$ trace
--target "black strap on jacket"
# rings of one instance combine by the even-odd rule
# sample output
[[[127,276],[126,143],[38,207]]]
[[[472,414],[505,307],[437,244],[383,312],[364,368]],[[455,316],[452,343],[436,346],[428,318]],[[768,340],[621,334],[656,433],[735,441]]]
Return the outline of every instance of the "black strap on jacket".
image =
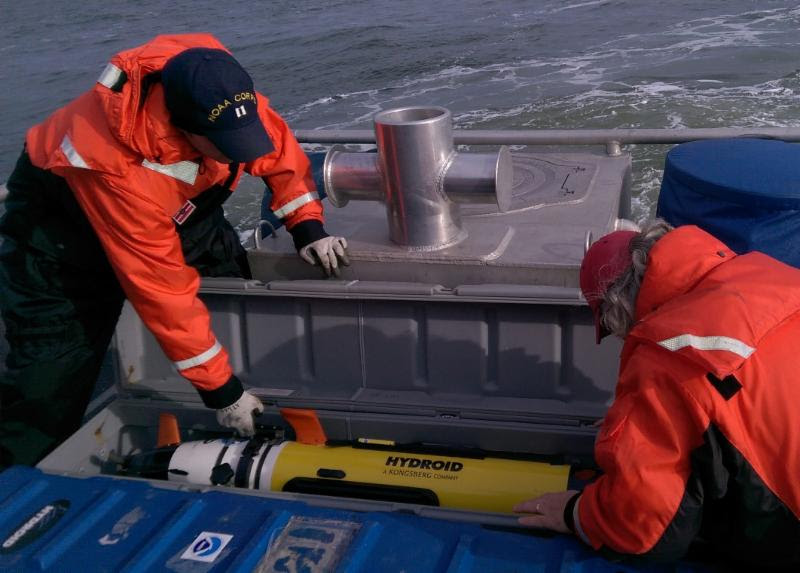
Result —
[[[732,373],[721,380],[712,373],[708,373],[706,377],[711,384],[720,394],[726,401],[730,400],[742,388],[741,384]]]

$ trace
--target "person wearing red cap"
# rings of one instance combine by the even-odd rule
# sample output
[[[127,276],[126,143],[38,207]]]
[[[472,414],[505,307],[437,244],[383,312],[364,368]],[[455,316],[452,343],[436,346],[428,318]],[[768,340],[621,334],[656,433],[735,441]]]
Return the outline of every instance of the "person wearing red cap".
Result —
[[[336,273],[340,264],[348,264],[345,238],[328,236],[323,227],[322,209],[305,155],[286,124],[254,86],[250,76],[220,42],[209,34],[160,35],[146,44],[114,55],[94,87],[28,131],[23,153],[7,183],[6,211],[0,222],[0,308],[10,348],[0,390],[0,468],[13,463],[33,464],[79,427],[124,300],[128,299],[180,374],[194,385],[206,406],[216,410],[219,423],[247,436],[254,432],[253,414],[263,407],[233,373],[227,351],[213,334],[208,311],[197,295],[201,276],[251,277],[246,254],[234,229],[225,218],[222,205],[245,172],[263,178],[273,193],[272,208],[284,221],[303,260],[322,265],[327,274]]]
[[[800,356],[795,345],[800,333],[800,271],[759,252],[739,255],[697,226],[672,227],[657,220],[638,232],[618,231],[599,239],[587,252],[580,270],[580,287],[594,315],[598,343],[610,333],[625,338],[615,399],[601,425],[594,455],[604,474],[583,490],[547,494],[518,505],[521,524],[574,533],[596,549],[615,555],[633,555],[658,561],[684,557],[693,541],[702,540],[730,563],[751,570],[800,570],[800,385]]]

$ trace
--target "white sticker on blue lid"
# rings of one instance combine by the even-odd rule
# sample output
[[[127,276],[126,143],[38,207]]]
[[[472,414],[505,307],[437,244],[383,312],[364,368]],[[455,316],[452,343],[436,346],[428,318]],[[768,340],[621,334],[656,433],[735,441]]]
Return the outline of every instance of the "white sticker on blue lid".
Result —
[[[203,562],[213,562],[217,558],[233,537],[234,536],[228,534],[204,531],[198,535],[181,556],[181,559],[185,559]]]

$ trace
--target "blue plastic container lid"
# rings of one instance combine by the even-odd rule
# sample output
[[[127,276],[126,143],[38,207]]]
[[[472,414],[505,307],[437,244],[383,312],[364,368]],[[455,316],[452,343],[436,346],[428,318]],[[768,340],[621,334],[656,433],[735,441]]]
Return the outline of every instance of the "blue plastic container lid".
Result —
[[[780,141],[757,139],[726,139],[691,142],[677,146],[668,153],[665,164],[664,179],[673,178],[702,195],[760,209],[789,210],[800,210],[800,146]]]
[[[572,571],[585,573],[654,572],[704,573],[715,570],[710,564],[686,562],[661,566],[610,562],[574,537],[565,535],[538,535],[528,531],[484,527],[474,523],[441,520],[400,511],[358,511],[358,501],[339,499],[326,508],[321,502],[307,503],[300,497],[257,496],[231,488],[213,488],[200,492],[174,488],[175,484],[99,476],[84,478],[50,475],[33,468],[15,466],[0,473],[0,570],[17,572],[232,573],[303,571],[309,573],[368,573],[406,571],[420,573],[531,573],[546,571]]]

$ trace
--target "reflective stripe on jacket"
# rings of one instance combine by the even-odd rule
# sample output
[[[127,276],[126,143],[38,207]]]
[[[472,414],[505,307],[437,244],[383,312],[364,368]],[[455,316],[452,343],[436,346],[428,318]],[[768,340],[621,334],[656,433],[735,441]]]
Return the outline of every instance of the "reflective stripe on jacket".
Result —
[[[145,45],[116,54],[101,75],[95,87],[51,115],[47,120],[29,130],[25,144],[33,164],[64,177],[94,228],[129,300],[181,374],[202,390],[214,390],[225,384],[232,374],[227,353],[212,332],[208,312],[197,296],[199,275],[185,263],[174,219],[186,214],[187,201],[212,186],[228,180],[229,166],[199,156],[179,130],[170,123],[158,74],[169,58],[190,47],[226,48],[211,35],[203,34],[157,36]],[[322,214],[306,157],[282,118],[269,107],[267,98],[257,93],[259,114],[276,150],[244,166],[245,172],[265,178],[274,193],[274,206],[284,211],[288,229],[304,220],[322,220]]]
[[[636,308],[637,323],[625,341],[615,400],[605,419],[596,446],[596,459],[606,473],[580,495],[577,511],[577,532],[596,548],[604,547],[614,552],[676,559],[699,533],[737,561],[773,565],[800,564],[800,438],[800,356],[796,342],[800,336],[800,271],[757,252],[739,256],[699,228],[686,226],[668,233],[652,248]]]

